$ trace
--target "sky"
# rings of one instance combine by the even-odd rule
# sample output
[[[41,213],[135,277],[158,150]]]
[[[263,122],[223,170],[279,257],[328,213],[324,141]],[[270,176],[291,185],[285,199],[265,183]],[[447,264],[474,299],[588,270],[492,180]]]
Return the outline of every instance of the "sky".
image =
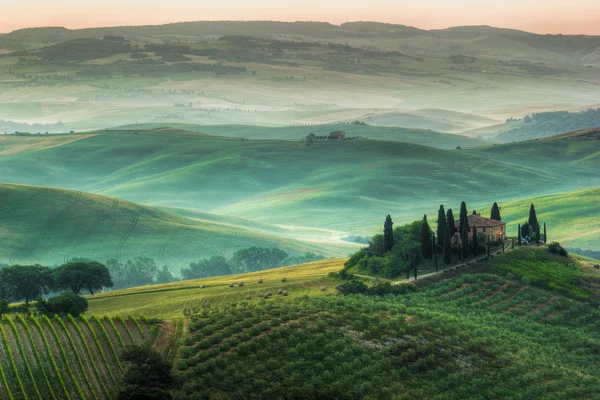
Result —
[[[487,25],[524,30],[537,33],[590,34],[600,35],[600,0],[220,0],[216,1],[186,0],[0,0],[0,32],[5,33],[21,28],[44,26],[63,26],[71,29],[104,26],[158,24],[186,21],[215,20],[325,21],[337,24],[349,21],[376,21],[414,26],[424,29],[435,29],[466,25]]]

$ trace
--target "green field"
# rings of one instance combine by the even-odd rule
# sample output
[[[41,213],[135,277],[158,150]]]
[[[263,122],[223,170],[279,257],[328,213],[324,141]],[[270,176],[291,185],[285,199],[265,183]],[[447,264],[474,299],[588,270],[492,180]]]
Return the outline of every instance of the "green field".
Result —
[[[260,224],[276,225],[288,230],[287,235],[311,240],[318,236],[334,239],[346,234],[370,235],[378,231],[385,215],[391,213],[396,224],[412,221],[427,213],[431,215],[442,204],[456,209],[462,200],[485,214],[493,201],[504,203],[515,201],[511,207],[526,207],[529,200],[518,203],[519,199],[557,193],[576,191],[600,185],[597,170],[600,160],[600,141],[559,138],[512,144],[445,150],[411,143],[373,140],[349,140],[341,142],[321,142],[308,146],[302,141],[248,140],[202,135],[176,129],[131,132],[125,131],[91,135],[58,136],[50,138],[40,137],[40,144],[30,137],[9,136],[1,137],[4,148],[0,162],[3,182],[64,188],[115,197],[154,207],[168,207],[185,218],[207,219],[194,213],[215,214],[212,218],[232,217],[249,221],[247,225]],[[509,213],[511,224],[524,217]],[[596,242],[591,235],[590,241],[580,244],[591,247]],[[306,236],[302,231],[320,228]]]
[[[217,255],[229,256],[237,250],[252,247],[279,247],[294,255],[310,252],[326,255],[348,255],[357,245],[328,239],[327,233],[308,229],[303,232],[295,232],[274,226],[236,219],[206,215],[195,215],[189,218],[127,201],[74,191],[29,186],[0,184],[0,241],[0,263],[9,264],[41,263],[48,265],[59,265],[78,257],[89,258],[105,262],[110,259],[125,262],[136,257],[152,257],[160,268],[164,264],[176,275],[191,262]]]
[[[590,289],[580,278],[589,282],[600,278],[598,272],[577,259],[547,256],[547,249],[526,247],[472,267],[465,272],[451,272],[417,282],[417,293],[386,297],[336,296],[333,287],[341,283],[325,277],[325,273],[340,269],[344,260],[316,263],[240,276],[208,279],[132,289],[89,297],[91,313],[143,312],[169,319],[180,319],[187,308],[186,331],[180,342],[175,367],[184,384],[175,394],[177,399],[206,398],[260,398],[267,395],[277,398],[302,394],[317,398],[334,393],[342,398],[441,398],[593,398],[600,387],[597,347],[599,313],[587,303],[565,297],[582,298],[555,284],[568,283],[588,294]],[[266,300],[260,294],[270,289],[274,295]],[[287,297],[277,294],[278,287],[290,291]],[[228,283],[241,281],[245,286],[229,287]]]
[[[0,370],[2,377],[0,384],[0,398],[8,399],[113,399],[113,389],[118,383],[124,368],[119,358],[120,351],[130,344],[152,343],[156,340],[157,328],[136,317],[97,317],[93,315],[86,317],[56,317],[52,319],[45,317],[5,317],[0,323],[0,334],[2,338],[0,345]]]

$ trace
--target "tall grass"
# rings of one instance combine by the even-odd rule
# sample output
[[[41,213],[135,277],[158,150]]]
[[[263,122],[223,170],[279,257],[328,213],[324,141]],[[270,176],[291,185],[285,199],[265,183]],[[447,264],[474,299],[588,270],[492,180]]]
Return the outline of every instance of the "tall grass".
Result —
[[[16,363],[12,354],[11,347],[7,339],[3,324],[0,322],[0,331],[2,336],[3,342],[6,348],[10,362],[17,380],[20,390],[24,398],[28,400],[28,396],[26,392],[18,370]]]
[[[19,352],[25,364],[31,383],[36,394],[39,400],[43,400],[34,376],[27,356],[25,353],[18,330],[14,322],[10,316],[6,315],[5,319],[10,326],[14,334],[18,346]]]

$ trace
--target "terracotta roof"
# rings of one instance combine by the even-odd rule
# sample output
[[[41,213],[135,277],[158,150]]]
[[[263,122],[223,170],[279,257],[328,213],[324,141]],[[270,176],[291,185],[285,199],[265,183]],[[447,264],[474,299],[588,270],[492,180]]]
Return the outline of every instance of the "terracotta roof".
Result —
[[[468,223],[469,227],[483,228],[484,227],[494,227],[503,225],[507,224],[504,222],[495,220],[488,218],[483,217],[479,215],[469,214],[467,220],[468,218]],[[460,220],[456,220],[455,225],[457,228],[460,224]]]

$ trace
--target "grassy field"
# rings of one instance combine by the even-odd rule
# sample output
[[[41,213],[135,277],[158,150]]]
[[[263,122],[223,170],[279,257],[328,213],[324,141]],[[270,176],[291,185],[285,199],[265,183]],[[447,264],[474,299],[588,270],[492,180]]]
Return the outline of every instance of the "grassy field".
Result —
[[[360,137],[368,139],[413,143],[440,149],[454,149],[458,146],[467,147],[489,145],[490,142],[459,135],[443,133],[426,129],[411,129],[407,128],[346,124],[337,124],[302,126],[280,127],[268,127],[248,125],[200,125],[157,123],[153,124],[139,124],[110,128],[116,130],[149,130],[170,127],[218,136],[263,140],[303,140],[310,132],[318,136],[327,135],[331,132],[339,130],[346,132],[348,137]]]
[[[598,249],[598,237],[600,233],[600,217],[597,206],[600,199],[600,188],[592,188],[584,190],[523,199],[502,204],[502,218],[509,222],[507,229],[510,235],[516,235],[518,222],[522,224],[526,221],[530,204],[534,203],[536,208],[539,221],[547,223],[548,241],[559,241],[564,247],[580,247],[586,249]]]
[[[182,319],[184,308],[199,308],[211,305],[217,305],[244,301],[248,294],[254,302],[262,295],[270,290],[275,297],[279,288],[288,291],[288,298],[293,301],[305,296],[318,296],[331,294],[340,282],[326,278],[327,274],[341,270],[346,259],[330,259],[312,263],[238,275],[183,281],[174,283],[135,288],[104,293],[88,297],[90,312],[103,315],[128,314],[136,315],[140,314],[163,319]],[[239,286],[239,282],[244,282],[243,286]],[[260,278],[263,283],[257,283]],[[235,287],[229,287],[232,282]],[[285,276],[286,282],[281,281]],[[325,291],[320,290],[324,287]]]
[[[2,338],[0,345],[0,370],[2,377],[0,384],[0,398],[7,399],[113,399],[113,389],[118,383],[124,368],[119,358],[119,354],[124,347],[131,344],[153,343],[157,335],[157,326],[148,325],[144,320],[129,316],[111,318],[92,315],[86,318],[58,317],[51,319],[44,316],[38,318],[34,316],[26,318],[5,316],[0,323],[0,334]]]
[[[242,220],[196,215],[192,219],[154,208],[140,205],[123,200],[74,191],[19,185],[0,184],[0,241],[0,262],[5,264],[26,263],[38,263],[59,265],[77,257],[89,258],[105,262],[111,258],[123,262],[138,257],[152,257],[160,268],[165,265],[176,274],[191,262],[217,255],[229,256],[237,250],[254,246],[263,247],[277,246],[294,255],[310,251],[327,255],[347,255],[357,246],[345,242],[330,240],[331,248],[326,248],[327,239],[332,233],[307,229],[300,233],[264,224],[258,224]]]

